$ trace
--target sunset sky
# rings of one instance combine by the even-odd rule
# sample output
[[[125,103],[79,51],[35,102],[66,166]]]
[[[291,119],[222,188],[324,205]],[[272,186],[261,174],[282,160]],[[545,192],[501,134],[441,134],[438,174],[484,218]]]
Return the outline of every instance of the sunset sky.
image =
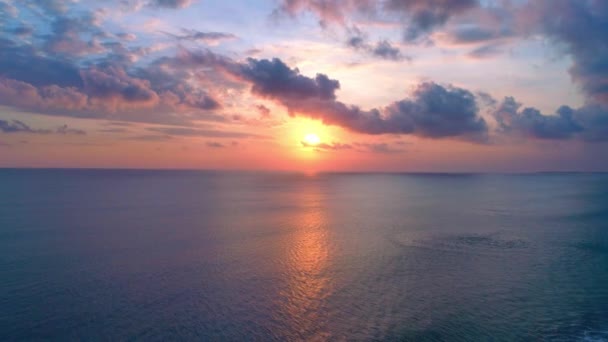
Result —
[[[158,168],[333,171],[519,172],[532,171],[608,171],[608,1],[600,0],[382,0],[233,0],[229,1],[193,0],[0,0],[0,167]]]

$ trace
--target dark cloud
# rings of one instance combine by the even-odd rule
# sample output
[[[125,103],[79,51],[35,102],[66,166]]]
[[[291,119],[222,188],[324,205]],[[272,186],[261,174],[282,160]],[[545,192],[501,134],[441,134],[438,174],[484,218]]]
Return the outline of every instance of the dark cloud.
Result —
[[[576,139],[593,142],[598,141],[608,141],[608,109],[600,105],[587,105],[577,109],[566,106],[560,107],[555,114],[547,115],[534,108],[525,108],[512,97],[506,97],[493,113],[499,125],[499,131],[506,134],[521,136],[539,139],[550,139],[555,140]]]
[[[445,24],[452,16],[463,13],[478,6],[478,0],[388,0],[385,5],[388,10],[402,15],[406,20],[406,27],[404,33],[404,40],[408,42],[413,42]]]
[[[356,27],[349,30],[350,32],[350,36],[347,40],[346,45],[356,50],[364,51],[373,56],[388,60],[399,61],[406,59],[411,59],[410,57],[406,57],[402,54],[400,49],[392,45],[391,41],[385,40],[380,40],[374,45],[369,43],[366,36]]]
[[[7,33],[21,37],[24,37],[31,36],[33,32],[33,28],[29,26],[21,25],[7,29],[6,31]]]
[[[246,63],[238,67],[238,74],[253,84],[252,92],[264,96],[277,97],[288,99],[300,100],[310,98],[325,100],[330,100],[335,99],[335,92],[340,86],[339,81],[329,79],[325,74],[317,74],[314,79],[301,75],[298,69],[291,69],[279,59],[265,60],[267,59],[260,60],[249,58]]]
[[[410,130],[417,135],[434,138],[464,136],[473,139],[484,139],[487,132],[487,126],[485,120],[478,115],[479,110],[474,95],[467,90],[451,86],[443,86],[430,82],[421,84],[415,89],[413,98],[396,102],[387,108],[388,116],[386,120],[394,126],[400,127],[400,131],[406,132]]]
[[[497,55],[501,53],[503,53],[502,52],[501,48],[497,45],[489,44],[491,45],[484,45],[474,49],[468,53],[468,56],[472,58],[480,59],[489,58]]]
[[[493,114],[496,119],[502,132],[511,134],[515,132],[524,136],[542,139],[569,139],[575,134],[584,130],[581,126],[575,122],[573,115],[573,111],[566,107],[562,107],[558,110],[557,115],[544,115],[534,108],[525,108],[520,110],[521,104],[516,102],[513,97],[506,97]]]
[[[127,103],[134,102],[148,103],[155,104],[159,100],[158,95],[150,87],[149,81],[129,76],[125,71],[119,68],[111,67],[104,70],[93,68],[81,71],[81,76],[83,80],[85,92],[91,97],[106,100],[116,99]]]
[[[176,34],[166,33],[169,35],[179,40],[192,41],[201,41],[207,43],[215,43],[226,40],[230,40],[238,38],[234,34],[222,32],[205,32],[194,30],[182,29],[181,34]]]
[[[7,78],[21,81],[37,87],[41,86],[56,85],[62,87],[82,87],[83,83],[79,72],[79,68],[73,63],[62,58],[46,55],[41,53],[32,47],[25,45],[20,45],[10,40],[0,38],[0,76]]]
[[[105,51],[103,45],[99,42],[98,37],[103,36],[103,32],[99,27],[100,18],[96,12],[91,12],[75,17],[71,17],[60,15],[55,17],[51,25],[51,33],[45,36],[45,50],[50,52],[76,56],[101,53]]]
[[[393,46],[390,42],[386,40],[381,40],[375,45],[371,51],[374,56],[380,57],[384,59],[399,61],[404,59],[404,57],[399,49]]]
[[[589,142],[603,142],[608,141],[608,109],[605,105],[591,104],[592,105],[587,105],[574,111],[574,116],[578,124],[584,128],[583,132],[578,136],[582,139]],[[569,108],[566,110],[573,110]]]
[[[165,65],[163,59],[144,67],[135,68],[130,62],[125,65],[105,61],[94,65],[81,65],[77,59],[67,59],[58,54],[45,54],[31,46],[21,45],[10,40],[0,39],[0,104],[12,106],[44,114],[92,118],[105,118],[111,115],[117,120],[121,120],[175,124],[184,124],[192,120],[225,120],[222,116],[207,112],[219,108],[220,104],[191,79],[197,75],[177,63]]]
[[[136,122],[186,125],[198,120],[227,121],[223,116],[210,112],[221,107],[220,101],[206,91],[222,82],[222,77],[214,77],[211,70],[205,71],[195,70],[197,65],[180,63],[180,56],[151,59],[142,64],[138,60],[155,52],[155,46],[142,47],[130,43],[135,36],[126,32],[112,33],[106,29],[104,23],[107,12],[103,8],[91,10],[75,5],[76,0],[25,1],[2,29],[0,39],[0,105],[6,105],[42,114],[86,118],[122,120]],[[39,25],[33,26],[36,31],[31,37],[20,38],[20,33],[29,34],[30,29],[24,27],[18,31],[30,16],[37,16]],[[121,0],[120,3],[136,8],[150,4],[147,0]],[[190,1],[159,1],[156,5],[166,7],[182,7]],[[229,34],[210,33],[206,36],[209,40],[226,38]],[[194,39],[203,37],[196,31],[183,31]]]
[[[54,130],[48,129],[34,129],[20,120],[14,120],[8,121],[4,120],[0,120],[0,132],[5,133],[17,133],[40,134],[50,134],[73,135],[84,135],[87,133],[84,131],[79,129],[75,129],[71,128],[66,125],[61,126]]]
[[[191,5],[192,1],[193,0],[152,0],[150,3],[151,5],[156,7],[165,8],[176,9],[185,8]]]
[[[366,16],[400,21],[404,27],[403,39],[407,42],[415,42],[426,36],[445,24],[451,17],[461,14],[479,6],[478,0],[281,0],[279,7],[273,14],[286,13],[291,16],[295,16],[300,12],[306,11],[311,12],[318,16],[322,26],[332,23],[338,23],[344,25],[348,24],[350,15],[361,14]],[[359,38],[355,37],[348,40],[356,45]]]
[[[519,15],[517,10],[509,3],[495,3],[489,2],[469,12],[458,22],[452,24],[447,26],[445,33],[450,43],[457,44],[474,44],[481,43],[487,45],[491,43],[506,42],[506,39],[513,37],[518,34],[525,34],[519,24]]]
[[[513,29],[510,27],[486,27],[475,25],[461,25],[463,26],[458,26],[447,32],[450,42],[460,44],[477,43],[481,43],[509,37],[514,35]]]
[[[32,129],[24,123],[18,120],[14,120],[10,121],[0,120],[0,130],[4,133],[41,133],[46,134],[51,132],[47,130],[36,130]]]
[[[487,124],[478,114],[478,109],[474,95],[469,91],[451,86],[443,86],[433,83],[422,83],[415,90],[412,98],[396,102],[381,110],[373,109],[368,111],[337,101],[335,92],[339,87],[339,82],[319,73],[314,79],[300,74],[299,70],[290,68],[279,59],[267,60],[249,59],[247,63],[228,68],[228,71],[252,84],[252,91],[259,96],[274,99],[287,107],[292,115],[301,115],[322,120],[325,124],[338,125],[356,132],[371,134],[412,134],[432,138],[456,137],[480,141],[485,139],[487,131]]]
[[[357,27],[352,27],[354,28],[349,29],[349,36],[346,43],[347,46],[356,49],[362,49],[366,50],[369,46],[366,35]]]
[[[590,99],[608,105],[608,38],[608,3],[604,1],[556,0],[543,0],[531,3],[532,9],[523,14],[529,16],[534,25],[539,25],[543,33],[558,43],[562,45],[566,52],[572,57],[573,65],[570,69],[570,73],[574,81],[580,84],[581,88]]]
[[[365,49],[367,45],[363,37],[359,36],[353,36],[347,39],[347,46],[357,49]]]
[[[205,90],[200,87],[193,86],[192,82],[187,82],[193,77],[189,71],[183,71],[184,65],[181,65],[183,58],[178,56],[176,59],[168,60],[162,59],[147,68],[139,69],[135,72],[135,76],[150,83],[150,88],[158,94],[166,106],[182,109],[193,109],[205,111],[217,109],[221,107],[220,103],[209,95]],[[214,62],[201,61],[202,65],[208,64],[213,66]],[[196,65],[191,66],[196,67]]]
[[[460,43],[471,43],[489,40],[495,38],[495,32],[492,30],[475,26],[467,26],[458,28],[451,32],[451,37],[452,41]]]
[[[490,107],[494,107],[497,105],[498,101],[488,93],[482,91],[478,91],[476,94],[478,98],[482,101],[483,104]]]

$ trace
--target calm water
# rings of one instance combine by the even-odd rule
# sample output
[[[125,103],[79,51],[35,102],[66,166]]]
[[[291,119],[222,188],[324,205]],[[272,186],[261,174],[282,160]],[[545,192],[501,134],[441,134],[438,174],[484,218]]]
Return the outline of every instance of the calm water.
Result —
[[[267,174],[155,171],[0,170],[0,340],[165,340],[170,339],[231,340],[380,340],[451,341],[608,340],[608,175],[594,174],[485,175]]]

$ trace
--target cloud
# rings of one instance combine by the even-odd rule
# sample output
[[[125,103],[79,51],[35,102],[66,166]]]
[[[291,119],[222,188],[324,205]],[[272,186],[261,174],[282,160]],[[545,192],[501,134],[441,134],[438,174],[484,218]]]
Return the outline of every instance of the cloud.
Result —
[[[390,144],[386,143],[354,143],[354,146],[361,151],[363,152],[384,153],[382,154],[395,153],[404,152],[404,150],[399,148],[393,148]]]
[[[27,5],[31,7],[37,7],[43,11],[43,13],[47,13],[51,15],[59,15],[63,14],[68,11],[70,5],[77,1],[75,0],[48,0],[44,1],[28,0],[23,0]]]
[[[17,8],[12,3],[3,1],[1,2],[0,3],[0,18],[13,18],[17,17],[19,12]]]
[[[493,113],[499,125],[499,132],[505,134],[538,139],[559,140],[575,139],[592,142],[608,141],[608,109],[600,105],[587,105],[577,109],[562,105],[553,115],[542,114],[539,110],[529,107],[525,108],[512,97],[506,97]]]
[[[398,101],[389,106],[387,110],[388,116],[387,121],[395,126],[401,127],[402,131],[412,130],[416,135],[433,138],[464,136],[477,139],[484,139],[487,132],[487,126],[485,120],[478,115],[479,110],[474,95],[468,90],[451,86],[444,86],[429,82],[418,85],[413,94],[414,98]]]
[[[106,50],[99,42],[98,37],[105,35],[99,26],[101,20],[99,12],[90,12],[83,15],[73,17],[69,17],[62,14],[55,17],[51,25],[51,33],[45,36],[45,49],[50,52],[77,56],[84,55],[101,53]]]
[[[214,88],[221,92],[222,77],[212,75],[212,70],[203,72],[180,64],[166,62],[177,58],[165,57],[150,58],[143,62],[139,60],[163,48],[156,45],[142,46],[135,45],[136,36],[105,24],[108,8],[80,6],[71,0],[26,1],[15,10],[15,17],[8,20],[0,35],[0,104],[42,114],[71,117],[120,120],[135,122],[187,125],[199,120],[228,121],[215,111],[221,108],[220,100],[210,93]],[[21,33],[16,31],[33,15],[41,20],[23,32],[23,36],[35,29],[31,37],[20,38]],[[155,6],[168,7],[183,7],[191,1],[155,1]],[[149,5],[149,1],[120,0],[120,4],[137,7]],[[202,37],[200,32],[184,30],[184,39],[197,39]],[[216,32],[205,35],[206,39],[224,39],[230,35]]]
[[[381,58],[390,60],[399,61],[404,59],[404,57],[399,49],[393,46],[390,42],[386,40],[381,40],[375,45],[371,51],[373,55]]]
[[[0,39],[0,104],[7,105],[43,114],[89,118],[112,118],[116,120],[174,124],[185,124],[193,120],[225,120],[222,116],[208,112],[220,108],[220,103],[205,91],[202,83],[194,79],[199,76],[177,64],[164,63],[168,60],[163,57],[146,66],[134,66],[128,61],[117,63],[112,60],[104,60],[94,65],[79,64],[78,59],[68,59],[52,53],[45,53],[30,46],[18,44],[12,41]]]
[[[356,27],[349,30],[352,35],[347,40],[346,45],[356,50],[364,51],[372,56],[387,60],[400,61],[406,59],[410,60],[411,58],[403,55],[400,49],[392,45],[391,41],[385,40],[379,40],[374,46],[367,41],[367,37]]]
[[[227,147],[223,144],[218,142],[207,142],[206,145],[207,147],[214,148],[224,148]]]
[[[478,0],[365,0],[281,0],[279,7],[275,10],[274,15],[285,13],[291,16],[295,16],[300,12],[308,11],[314,13],[319,19],[322,26],[332,23],[347,25],[352,17],[359,14],[381,21],[392,21],[396,18],[404,28],[403,40],[410,43],[418,41],[445,24],[451,17],[462,14],[479,6]]]
[[[34,129],[20,120],[14,120],[8,121],[4,120],[0,120],[0,132],[8,134],[13,133],[43,134],[49,134],[72,135],[84,135],[87,133],[83,130],[70,128],[66,125],[61,126],[54,130],[46,129]]]
[[[32,109],[50,112],[54,112],[58,110],[66,110],[77,111],[86,108],[87,99],[86,95],[71,87],[61,87],[56,85],[42,86],[38,88],[28,83],[24,82],[0,77],[0,103],[17,107],[28,109]]]
[[[480,99],[483,104],[489,107],[494,107],[497,105],[498,101],[488,93],[487,93],[483,91],[480,91],[476,92],[477,97]]]
[[[177,34],[165,33],[179,40],[192,41],[201,41],[208,44],[215,44],[225,40],[232,40],[238,38],[234,34],[222,32],[204,32],[195,30],[181,29],[182,34]]]
[[[41,86],[56,85],[62,87],[82,87],[83,83],[77,66],[67,60],[53,56],[49,56],[38,51],[31,46],[25,45],[20,45],[10,40],[0,38],[0,76],[30,84],[36,87]]]
[[[277,97],[296,100],[301,99],[312,98],[326,100],[335,99],[335,91],[340,86],[338,81],[329,79],[325,74],[317,74],[314,79],[301,75],[298,69],[291,69],[279,59],[275,58],[271,60],[264,59],[260,60],[249,58],[246,64],[239,65],[237,71],[239,75],[253,84],[252,91],[257,94],[265,96]]]
[[[152,0],[149,4],[155,7],[163,8],[178,9],[185,8],[191,5],[192,1],[193,0]]]
[[[162,133],[166,135],[173,136],[203,137],[220,138],[264,138],[264,136],[259,135],[250,133],[229,131],[224,131],[212,129],[202,129],[183,127],[151,127],[146,129],[153,132]]]
[[[256,105],[255,107],[259,113],[261,118],[264,119],[268,119],[271,117],[271,113],[270,109],[263,105]]]
[[[387,143],[368,143],[356,142],[351,144],[347,143],[343,143],[337,142],[328,143],[310,144],[304,141],[301,142],[303,147],[310,148],[318,152],[339,151],[348,150],[352,150],[357,152],[372,153],[392,153],[403,152],[403,149],[395,148]]]
[[[301,144],[303,147],[312,148],[317,151],[329,151],[348,150],[353,148],[352,145],[348,144],[340,143],[339,142],[327,143],[311,144],[306,142],[307,141],[301,141]]]
[[[314,79],[301,75],[298,69],[291,69],[279,59],[267,60],[248,59],[247,63],[228,68],[229,72],[252,84],[252,92],[260,96],[276,100],[289,109],[291,115],[300,115],[322,120],[326,124],[337,125],[356,132],[368,134],[411,134],[431,138],[457,137],[469,140],[483,141],[486,137],[487,129],[486,121],[478,115],[479,110],[474,95],[467,90],[451,86],[443,86],[430,82],[419,84],[413,93],[413,98],[395,102],[382,109],[363,110],[356,106],[348,105],[336,100],[335,92],[339,89],[340,83],[323,74],[317,74]]]
[[[491,44],[489,45],[484,45],[474,49],[468,53],[468,56],[472,58],[478,59],[482,59],[492,57],[497,55],[503,52],[498,45]]]
[[[20,26],[13,27],[9,29],[5,29],[7,33],[15,35],[21,37],[21,38],[31,36],[34,32],[32,27],[23,25],[18,25]]]
[[[513,36],[515,33],[512,27],[498,27],[494,26],[488,27],[479,26],[478,24],[459,25],[447,32],[448,40],[453,43],[460,44],[464,44],[483,43]]]
[[[281,0],[279,7],[274,11],[274,15],[286,14],[294,16],[303,11],[308,11],[314,13],[319,17],[321,26],[336,22],[344,24],[346,20],[346,16],[355,11],[368,12],[372,10],[376,5],[376,1],[372,0]]]
[[[443,26],[451,17],[465,12],[478,6],[478,0],[388,0],[385,5],[387,10],[402,15],[405,20],[405,27],[403,37],[405,41],[412,42],[417,40],[432,32],[437,28]]]
[[[565,52],[572,57],[573,64],[569,71],[574,81],[580,84],[583,91],[591,100],[600,102],[608,105],[608,38],[608,3],[604,1],[556,0],[542,0],[531,3],[530,8],[526,8],[528,19],[547,36],[563,46]]]
[[[151,106],[159,102],[159,96],[151,89],[151,85],[149,81],[129,76],[123,69],[115,67],[110,67],[104,70],[93,68],[81,71],[81,76],[84,83],[84,89],[88,96],[105,101],[115,100],[121,103],[136,103],[147,104]]]
[[[18,120],[7,121],[5,120],[0,120],[0,130],[4,133],[24,133],[22,132],[29,133],[51,133],[47,130],[34,130],[24,123]]]
[[[366,42],[364,37],[360,35],[356,35],[348,38],[346,45],[352,48],[357,49],[364,49],[368,46]]]
[[[513,97],[506,97],[493,114],[496,119],[502,132],[511,134],[518,133],[524,136],[542,139],[569,139],[576,133],[582,131],[582,127],[574,121],[573,112],[566,107],[562,107],[558,110],[557,115],[544,115],[534,108],[525,108],[520,110],[521,104],[516,102]]]
[[[57,128],[55,132],[58,134],[67,135],[86,135],[86,133],[84,130],[71,128],[66,125],[64,125]]]

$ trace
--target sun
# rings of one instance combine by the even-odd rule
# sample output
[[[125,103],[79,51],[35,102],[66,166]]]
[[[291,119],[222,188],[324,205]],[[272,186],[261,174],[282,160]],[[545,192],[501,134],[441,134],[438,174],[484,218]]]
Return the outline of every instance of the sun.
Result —
[[[308,145],[318,145],[320,142],[321,141],[317,134],[311,133],[309,133],[311,134],[307,134],[303,139],[303,142]]]

